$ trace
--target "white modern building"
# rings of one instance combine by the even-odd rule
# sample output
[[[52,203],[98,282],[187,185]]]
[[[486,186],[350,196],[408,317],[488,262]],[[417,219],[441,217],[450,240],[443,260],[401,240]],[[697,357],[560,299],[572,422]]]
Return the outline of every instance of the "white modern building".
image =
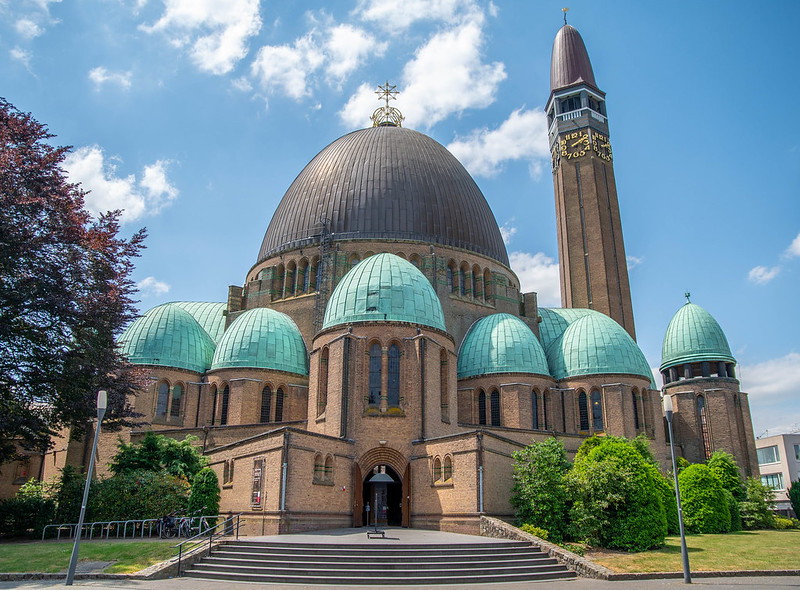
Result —
[[[800,433],[794,433],[765,437],[756,440],[757,458],[762,482],[775,490],[776,510],[786,514],[791,513],[792,509],[787,492],[792,483],[800,480]]]

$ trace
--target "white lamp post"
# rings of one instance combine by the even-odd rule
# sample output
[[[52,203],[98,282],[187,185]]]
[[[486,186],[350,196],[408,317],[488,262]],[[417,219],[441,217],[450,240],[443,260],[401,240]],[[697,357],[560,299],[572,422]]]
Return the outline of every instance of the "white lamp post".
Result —
[[[107,406],[107,392],[104,390],[99,390],[97,397],[97,421],[87,473],[79,519],[65,585],[72,585],[73,583],[78,558],[82,527],[84,520],[89,491],[96,455],[97,444],[102,422]]]
[[[676,497],[681,545],[682,564],[684,577],[684,583],[691,584],[691,578],[688,555],[683,520],[681,499],[678,481],[678,476],[675,457],[672,422],[673,418],[673,405],[671,396],[665,394],[663,397],[663,405],[665,414],[668,424],[669,439]]]

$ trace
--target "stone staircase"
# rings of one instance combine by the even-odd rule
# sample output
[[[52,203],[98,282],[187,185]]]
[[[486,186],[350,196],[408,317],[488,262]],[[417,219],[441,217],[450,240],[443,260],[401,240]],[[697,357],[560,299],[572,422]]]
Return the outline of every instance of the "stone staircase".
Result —
[[[185,571],[184,575],[199,578],[241,582],[310,584],[353,585],[405,585],[472,584],[527,581],[539,581],[572,578],[576,575],[529,543],[512,541],[485,543],[431,544],[350,544],[238,541],[232,541],[218,546],[212,553]]]

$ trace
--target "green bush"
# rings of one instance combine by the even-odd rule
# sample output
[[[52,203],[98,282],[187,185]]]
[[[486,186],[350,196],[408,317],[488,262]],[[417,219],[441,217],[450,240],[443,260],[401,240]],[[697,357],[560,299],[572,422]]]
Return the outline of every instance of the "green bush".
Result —
[[[28,482],[23,484],[15,497],[0,501],[0,532],[1,536],[18,537],[28,536],[36,538],[41,536],[43,527],[52,522],[55,511],[55,502],[48,496],[46,487],[39,481],[32,479]]]
[[[674,535],[679,533],[679,524],[678,517],[677,502],[672,478],[665,477],[659,472],[659,477],[655,478],[655,482],[660,494],[664,509],[667,526],[667,535]]]
[[[187,510],[189,514],[198,515],[214,515],[219,513],[220,490],[217,476],[213,469],[206,467],[198,472],[194,478],[189,497]]]
[[[119,450],[110,463],[109,468],[114,475],[143,470],[158,472],[165,471],[171,475],[185,478],[188,482],[207,464],[207,460],[194,444],[199,439],[191,435],[180,441],[148,431],[140,442],[127,444],[121,441],[118,446]]]
[[[730,491],[726,489],[724,492],[730,516],[730,526],[728,532],[737,532],[742,530],[742,523],[739,505],[739,503]]]
[[[585,545],[570,543],[563,543],[559,545],[559,546],[566,550],[571,552],[581,557],[585,555],[586,551],[586,547]]]
[[[56,504],[55,524],[70,523],[75,523],[78,521],[81,507],[86,475],[79,471],[71,465],[67,465],[61,470],[61,474],[58,480],[54,485],[53,494]]]
[[[757,478],[749,478],[745,480],[745,500],[739,503],[739,506],[743,528],[747,530],[766,529],[775,528],[775,515],[771,510],[774,498],[774,491],[768,486],[764,484]]]
[[[789,489],[787,490],[788,496],[796,517],[800,519],[800,481],[791,482]]]
[[[576,454],[576,462],[566,478],[573,497],[571,515],[577,536],[591,544],[608,548],[641,551],[662,546],[667,532],[667,525],[662,496],[657,479],[662,477],[653,464],[645,458],[635,444],[627,440],[609,437],[597,443],[592,441],[589,452]]]
[[[162,472],[141,470],[121,473],[109,478],[97,480],[92,486],[89,500],[87,520],[98,521],[153,519],[174,512],[185,513],[189,492],[189,485],[184,479]]]
[[[797,519],[785,518],[775,516],[775,528],[780,530],[797,528]]]
[[[524,524],[519,527],[522,531],[544,540],[547,540],[549,536],[549,532],[546,530],[539,527],[534,526],[530,524]]]
[[[685,530],[691,533],[720,533],[729,532],[731,525],[731,516],[724,488],[717,477],[707,465],[701,464],[692,464],[684,469],[679,475]]]
[[[744,500],[744,487],[738,466],[733,456],[723,451],[715,451],[707,461],[707,465],[719,480],[723,488],[727,490],[732,494],[736,501]]]
[[[563,444],[559,439],[549,438],[541,442],[535,442],[522,450],[514,453],[514,484],[512,490],[511,503],[515,507],[517,522],[539,527],[548,531],[552,539],[557,542],[567,538],[569,501],[564,479],[569,466]]]

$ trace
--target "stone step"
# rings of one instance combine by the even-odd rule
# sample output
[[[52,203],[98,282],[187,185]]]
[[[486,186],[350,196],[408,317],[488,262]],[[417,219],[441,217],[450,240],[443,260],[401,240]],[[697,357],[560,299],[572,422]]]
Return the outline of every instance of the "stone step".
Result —
[[[412,550],[417,549],[431,549],[442,548],[441,544],[422,543],[412,544],[396,544],[387,539],[377,539],[373,541],[361,544],[349,543],[345,545],[330,543],[311,543],[271,541],[250,541],[244,540],[232,541],[228,543],[241,547],[272,547],[315,548],[327,546],[344,549],[365,550],[378,548],[395,547]],[[454,543],[447,546],[454,549],[461,547],[473,549],[482,548],[490,549],[499,548],[511,548],[515,547],[530,548],[530,543],[523,541],[502,541],[498,542],[484,542]]]
[[[229,544],[225,544],[224,549],[230,551],[233,546],[237,552],[263,555],[272,554],[279,554],[288,555],[302,553],[310,553],[318,556],[333,555],[344,557],[349,556],[356,556],[362,559],[366,556],[403,556],[410,557],[422,555],[451,556],[465,554],[483,554],[490,553],[498,555],[518,555],[538,550],[529,546],[507,546],[503,544],[497,544],[493,547],[480,546],[476,547],[470,545],[442,547],[437,545],[410,547],[401,545],[391,546],[355,546],[349,545],[341,546],[325,544],[305,547],[297,547],[290,544],[268,546]]]
[[[465,562],[491,560],[500,562],[505,561],[516,561],[530,559],[536,560],[549,559],[548,555],[538,550],[533,550],[524,553],[506,554],[485,553],[450,555],[418,555],[410,556],[401,554],[385,556],[360,556],[354,555],[344,556],[333,553],[326,555],[322,555],[310,552],[285,554],[239,552],[235,550],[218,549],[213,552],[213,558],[222,558],[244,560],[272,560],[281,563],[303,563],[324,562],[351,563],[360,564],[367,560],[398,561],[420,563],[448,563],[454,561]]]
[[[234,558],[215,554],[203,560],[203,566],[271,567],[287,569],[290,565],[297,569],[316,570],[384,569],[389,570],[412,570],[454,568],[467,569],[486,569],[506,567],[521,567],[547,565],[558,565],[557,561],[546,556],[511,560],[501,560],[495,559],[491,556],[485,556],[479,559],[451,561],[435,561],[423,560],[394,562],[396,561],[373,561],[369,562],[359,561],[330,560],[321,561],[317,559],[295,560],[288,564],[285,560],[275,559],[254,559]]]

